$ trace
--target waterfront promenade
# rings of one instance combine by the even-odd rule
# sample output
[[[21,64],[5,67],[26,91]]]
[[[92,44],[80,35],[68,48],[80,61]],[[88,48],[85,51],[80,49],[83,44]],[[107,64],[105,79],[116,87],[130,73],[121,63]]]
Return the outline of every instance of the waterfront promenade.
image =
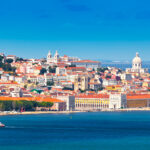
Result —
[[[11,115],[30,115],[45,114],[66,114],[79,113],[90,112],[88,113],[97,112],[121,112],[136,111],[150,111],[150,108],[148,107],[144,107],[146,108],[133,108],[117,109],[104,109],[97,111],[98,110],[93,111],[95,110],[91,111],[83,111],[85,110],[81,111],[34,111],[18,112],[12,112],[14,111],[10,112],[5,112],[7,111],[3,112],[0,112],[0,116]]]

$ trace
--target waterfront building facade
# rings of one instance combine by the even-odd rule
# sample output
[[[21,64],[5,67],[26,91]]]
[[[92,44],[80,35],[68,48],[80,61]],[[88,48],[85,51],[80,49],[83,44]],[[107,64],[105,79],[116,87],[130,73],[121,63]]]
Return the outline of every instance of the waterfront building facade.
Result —
[[[63,94],[65,95],[57,95],[57,97],[56,98],[61,100],[65,102],[66,104],[66,110],[69,111],[74,111],[75,109],[75,96],[67,95]]]
[[[126,108],[127,106],[127,101],[126,94],[110,94],[109,101],[109,109],[115,109]]]
[[[104,109],[108,109],[109,107],[109,95],[107,94],[100,94],[92,95],[80,94],[81,95],[77,95],[75,98],[75,107],[76,105],[75,109],[77,110],[86,111],[99,110]]]
[[[150,107],[150,94],[128,94],[127,97],[127,107],[130,108],[143,108]]]
[[[75,98],[76,110],[93,111],[91,110],[95,111],[97,110],[112,109],[118,109],[125,108],[127,107],[127,103],[126,94],[121,94],[115,93],[117,94],[112,93],[114,94],[97,94],[91,95],[81,94],[76,96]]]

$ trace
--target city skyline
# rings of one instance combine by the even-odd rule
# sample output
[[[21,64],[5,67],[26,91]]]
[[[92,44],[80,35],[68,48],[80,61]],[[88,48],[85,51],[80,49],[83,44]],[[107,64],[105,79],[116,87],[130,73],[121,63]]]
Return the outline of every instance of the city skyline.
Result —
[[[117,60],[118,59],[114,60],[109,59],[111,60],[107,59],[97,59],[93,58],[93,59],[90,58],[91,60],[103,62],[101,63],[125,63],[129,64],[127,63],[131,64],[133,59],[134,58],[130,59],[124,59],[120,60],[119,59]],[[58,50],[53,51],[51,50],[50,49],[47,53],[51,52],[50,53],[52,57],[54,57],[57,51],[59,53],[57,54],[61,57],[67,56],[70,57],[76,58],[82,60],[88,60],[89,58],[83,58],[76,56],[71,56],[67,54],[62,54],[61,56]],[[47,55],[46,55],[43,57],[35,58],[32,56],[28,57],[30,58],[19,56],[12,54],[12,56],[17,56],[15,57],[26,59],[47,59]],[[11,56],[10,54],[6,55],[7,54],[1,51],[1,54],[6,56],[10,56],[9,55]],[[149,60],[147,60],[149,61],[144,60],[144,61],[141,62],[148,63],[150,62]],[[139,55],[139,52],[135,52],[138,53]]]
[[[100,150],[109,150],[113,149],[118,150],[142,150],[149,150],[150,144],[150,61],[150,0],[0,0],[0,101],[0,150]]]
[[[149,58],[150,40],[149,36],[150,30],[149,28],[150,22],[149,0],[138,1],[134,0],[132,2],[128,0],[124,2],[117,0],[100,1],[96,0],[92,1],[88,0],[77,1],[71,0],[56,0],[50,1],[46,0],[40,1],[31,0],[33,1],[25,0],[21,1],[17,0],[14,1],[9,0],[5,1],[1,1],[0,12],[1,23],[0,26],[0,51],[9,54],[14,54],[18,56],[30,58],[30,56],[37,58],[45,57],[49,49],[53,51],[58,50],[60,55],[67,54],[71,56],[76,56],[84,59],[115,60],[131,60],[137,51],[139,52],[142,59],[147,61]]]

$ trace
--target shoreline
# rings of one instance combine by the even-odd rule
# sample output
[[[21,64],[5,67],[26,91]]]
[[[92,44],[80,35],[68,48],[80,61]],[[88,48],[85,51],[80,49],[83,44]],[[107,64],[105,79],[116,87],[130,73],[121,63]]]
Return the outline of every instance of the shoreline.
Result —
[[[85,112],[83,111],[28,111],[24,112],[0,112],[0,116],[13,115],[30,115],[45,114],[67,114],[76,113]]]
[[[31,115],[46,114],[68,114],[77,113],[90,112],[88,113],[93,112],[124,112],[139,111],[150,111],[150,108],[127,108],[125,109],[118,109],[114,110],[110,109],[105,109],[97,111],[98,110],[88,111],[84,111],[86,110],[80,111],[35,111],[19,112],[0,112],[0,116],[15,115]]]

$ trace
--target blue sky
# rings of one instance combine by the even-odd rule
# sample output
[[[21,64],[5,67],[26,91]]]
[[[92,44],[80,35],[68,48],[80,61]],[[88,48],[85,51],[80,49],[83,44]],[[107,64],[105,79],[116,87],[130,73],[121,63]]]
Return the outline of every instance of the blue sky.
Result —
[[[58,50],[61,55],[67,54],[71,56],[78,56],[82,58],[95,59],[120,60],[131,60],[134,56],[136,51],[138,51],[143,60],[150,60],[150,6],[150,0],[0,0],[0,50],[6,54],[14,54],[21,57],[36,58],[45,57],[50,49],[54,53],[56,49]]]

